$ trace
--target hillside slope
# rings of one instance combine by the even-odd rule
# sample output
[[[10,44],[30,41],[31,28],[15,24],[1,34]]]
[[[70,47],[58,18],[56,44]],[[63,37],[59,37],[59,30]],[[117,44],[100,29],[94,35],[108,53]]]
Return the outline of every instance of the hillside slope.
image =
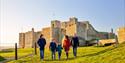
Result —
[[[45,51],[45,57],[44,61],[40,61],[39,56],[40,55],[31,56],[33,57],[28,57],[21,59],[20,59],[16,61],[15,60],[8,63],[15,63],[13,62],[20,63],[24,62],[27,63],[42,63],[40,62],[49,63],[125,63],[125,43],[121,44],[117,47],[117,48],[113,46],[101,47],[97,47],[93,46],[89,47],[79,47],[78,50],[78,54],[77,56],[79,57],[75,58],[74,58],[72,53],[72,49],[70,49],[69,59],[68,60],[64,59],[66,58],[64,50],[62,53],[62,57],[60,61],[59,61],[57,56],[56,55],[56,60],[52,60],[51,57],[51,53],[47,48]]]

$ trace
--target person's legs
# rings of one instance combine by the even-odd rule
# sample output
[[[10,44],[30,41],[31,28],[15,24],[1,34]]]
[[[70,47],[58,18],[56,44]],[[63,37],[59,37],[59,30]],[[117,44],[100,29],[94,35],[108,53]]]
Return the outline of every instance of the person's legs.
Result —
[[[74,52],[74,46],[73,49],[73,54],[75,57]]]
[[[66,56],[68,60],[68,51],[66,51]]]
[[[43,58],[44,60],[44,49],[42,54]]]
[[[54,56],[54,60],[56,58],[55,54],[55,50],[53,54]]]
[[[42,53],[40,49],[40,59],[42,59]]]
[[[61,52],[58,52],[58,57],[60,61],[61,56]]]
[[[77,47],[73,47],[73,53],[76,58],[77,55]]]
[[[51,51],[52,53],[51,52],[52,59],[53,61],[53,51]]]
[[[40,58],[43,59],[44,59],[44,50],[40,50]]]
[[[55,59],[55,51],[52,51],[52,59]]]
[[[68,48],[64,48],[66,53],[66,57],[67,57],[66,59],[68,59],[68,50],[70,50]]]
[[[77,46],[75,50],[76,51],[75,55],[77,58]]]

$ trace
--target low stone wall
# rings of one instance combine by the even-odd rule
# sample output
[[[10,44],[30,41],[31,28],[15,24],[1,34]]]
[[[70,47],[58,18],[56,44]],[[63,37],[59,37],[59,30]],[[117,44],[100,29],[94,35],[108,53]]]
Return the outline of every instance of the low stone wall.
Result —
[[[104,40],[99,40],[98,44],[100,45],[104,45],[108,43],[115,43],[117,41],[114,39],[102,39]]]
[[[122,27],[117,29],[118,37],[118,42],[121,43],[125,42],[125,27]]]

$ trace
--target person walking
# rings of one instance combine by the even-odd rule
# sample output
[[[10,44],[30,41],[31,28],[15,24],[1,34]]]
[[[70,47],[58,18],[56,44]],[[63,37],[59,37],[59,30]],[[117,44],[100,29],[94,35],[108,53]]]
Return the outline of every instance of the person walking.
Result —
[[[52,60],[54,60],[56,56],[55,55],[56,51],[56,47],[57,47],[56,43],[54,39],[52,39],[51,43],[50,41],[49,49],[51,50],[52,54]]]
[[[69,37],[66,35],[65,35],[62,41],[62,45],[66,53],[66,57],[67,57],[66,59],[68,59],[68,51],[69,53],[70,45],[71,45]]]
[[[40,59],[44,60],[44,50],[46,43],[46,41],[44,37],[43,39],[43,34],[41,34],[39,39],[38,39],[37,43],[40,48]]]
[[[71,42],[73,49],[73,54],[76,59],[77,56],[77,48],[79,45],[79,40],[77,36],[76,35],[75,33],[71,40]]]
[[[63,49],[60,43],[59,42],[57,47],[58,57],[59,61],[61,57],[62,49]]]

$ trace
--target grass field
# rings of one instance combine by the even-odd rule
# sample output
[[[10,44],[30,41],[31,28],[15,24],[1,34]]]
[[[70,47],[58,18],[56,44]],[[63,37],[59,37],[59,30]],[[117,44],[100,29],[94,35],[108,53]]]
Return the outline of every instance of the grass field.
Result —
[[[0,61],[6,60],[4,59],[6,58],[14,58],[15,54],[14,49],[5,49],[4,51],[0,51]],[[32,48],[28,48],[26,49],[18,49],[18,57],[21,57],[26,55],[31,54],[33,53],[33,49]]]
[[[102,47],[90,46],[92,47],[79,47],[78,50],[78,54],[77,56],[79,57],[75,58],[74,57],[72,52],[72,48],[70,48],[69,57],[69,58],[67,61],[66,58],[64,51],[63,50],[61,60],[58,60],[57,56],[57,52],[56,55],[56,60],[52,60],[51,57],[51,53],[47,48],[45,51],[45,57],[44,61],[41,61],[39,56],[39,52],[38,55],[30,56],[17,60],[14,60],[7,63],[125,63],[125,43],[123,44],[121,44],[116,48],[112,46]],[[26,52],[25,53],[29,52],[28,51]],[[28,50],[30,51],[31,49]],[[21,51],[23,52],[25,51]]]

